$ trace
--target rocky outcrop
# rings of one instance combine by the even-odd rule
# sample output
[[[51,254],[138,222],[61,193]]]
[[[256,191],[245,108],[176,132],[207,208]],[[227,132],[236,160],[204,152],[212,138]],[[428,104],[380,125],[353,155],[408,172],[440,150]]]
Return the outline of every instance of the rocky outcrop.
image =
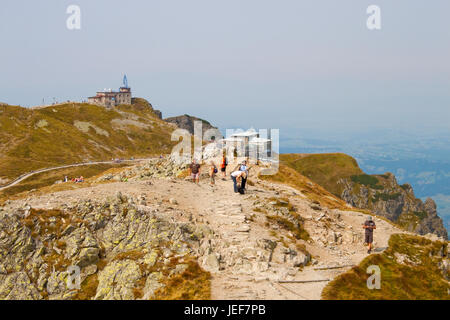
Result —
[[[171,180],[178,178],[184,178],[190,181],[191,177],[187,175],[190,162],[189,161],[179,161],[179,159],[173,159],[170,157],[160,159],[155,159],[149,160],[146,164],[142,164],[125,169],[119,172],[110,173],[106,173],[97,178],[96,182],[114,182],[119,181],[123,182],[130,181],[136,181],[147,180],[150,178],[164,179]],[[203,169],[200,175],[200,180],[210,179],[209,173]]]
[[[401,225],[409,231],[423,235],[431,233],[447,239],[448,235],[442,220],[437,213],[437,208],[435,202],[429,197],[425,202],[415,197],[413,189],[410,184],[399,185],[394,175],[390,173],[385,174],[369,176],[368,175],[354,176],[350,179],[340,179],[338,183],[343,187],[341,198],[351,205],[358,208],[372,210],[375,214],[383,216]]]
[[[169,158],[164,158],[162,159],[153,159],[144,164],[142,164],[125,169],[118,173],[117,172],[111,173],[106,173],[101,176],[97,178],[97,182],[102,182],[109,181],[113,182],[118,181],[129,181],[144,180],[150,178],[157,178],[170,179],[182,176],[186,171],[189,165],[188,163],[177,164]]]
[[[154,109],[153,111],[158,118],[162,120],[162,112],[159,110]]]
[[[53,210],[36,210],[29,207],[18,209],[0,208],[0,299],[151,299],[158,288],[163,288],[167,280],[173,276],[184,272],[188,263],[195,263],[200,240],[204,237],[206,225],[196,224],[169,222],[158,205],[148,206],[136,203],[134,199],[119,193],[114,197],[102,202],[83,200],[72,206],[67,205]],[[80,289],[74,288],[68,285],[71,267],[80,270]],[[138,203],[145,203],[145,199],[140,198]]]
[[[133,105],[141,109],[142,110],[147,110],[151,111],[160,119],[162,119],[162,112],[153,108],[152,104],[145,99],[135,97],[137,98],[132,98],[132,105]]]
[[[217,128],[211,125],[208,121],[195,117],[185,114],[185,115],[167,118],[164,121],[175,124],[178,128],[184,129],[188,131],[190,134],[194,134],[194,122],[197,121],[201,121],[202,123],[202,134],[203,134],[209,129],[217,129]]]

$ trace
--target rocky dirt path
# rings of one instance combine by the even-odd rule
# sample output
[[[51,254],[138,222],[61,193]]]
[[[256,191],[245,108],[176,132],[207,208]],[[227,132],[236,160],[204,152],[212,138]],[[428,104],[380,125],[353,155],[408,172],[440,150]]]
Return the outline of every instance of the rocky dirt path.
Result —
[[[188,181],[150,178],[146,180],[101,184],[91,187],[54,193],[30,199],[12,201],[9,205],[14,206],[30,205],[35,208],[54,208],[65,204],[76,203],[81,199],[102,200],[109,196],[113,196],[119,191],[136,199],[145,198],[147,202],[160,204],[170,218],[175,221],[193,221],[206,224],[213,230],[213,236],[203,241],[200,246],[199,259],[203,267],[212,272],[212,299],[320,299],[321,293],[328,281],[357,264],[368,254],[362,243],[363,231],[361,227],[365,217],[362,213],[356,212],[311,208],[311,202],[292,188],[260,181],[255,178],[255,186],[248,186],[248,193],[244,195],[234,193],[231,180],[227,177],[226,182],[218,178],[215,186],[210,186],[208,181],[201,181],[199,186]],[[308,241],[289,242],[289,232],[273,225],[268,224],[266,214],[254,209],[262,206],[271,208],[270,199],[288,196],[290,201],[296,208],[297,212],[304,220],[305,227],[312,239]],[[376,219],[377,227],[375,238],[377,250],[381,251],[386,247],[391,234],[402,232],[384,220]],[[300,242],[312,256],[312,261],[304,267],[298,267],[309,261],[310,257],[297,249]]]

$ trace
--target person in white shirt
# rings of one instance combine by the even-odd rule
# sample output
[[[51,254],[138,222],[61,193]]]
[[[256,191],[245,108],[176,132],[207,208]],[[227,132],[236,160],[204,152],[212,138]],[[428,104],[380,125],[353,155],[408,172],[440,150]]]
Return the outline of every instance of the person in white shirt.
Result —
[[[237,193],[239,192],[238,187],[238,183],[240,183],[240,187],[242,188],[242,182],[245,177],[246,180],[246,173],[243,171],[235,171],[231,173],[231,179],[233,180],[234,188],[234,192]]]

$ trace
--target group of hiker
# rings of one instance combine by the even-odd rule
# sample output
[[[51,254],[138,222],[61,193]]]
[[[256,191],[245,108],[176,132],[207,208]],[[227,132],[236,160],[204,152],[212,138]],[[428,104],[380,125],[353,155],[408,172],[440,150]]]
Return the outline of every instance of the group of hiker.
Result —
[[[248,177],[250,167],[249,169],[246,159],[239,164],[231,171],[230,176],[233,183],[233,188],[235,193],[244,194]],[[376,229],[376,225],[373,220],[372,216],[368,215],[366,220],[362,226],[365,231],[365,242],[368,247],[367,253],[371,254],[373,247],[373,230]],[[200,169],[201,165],[194,159],[191,164],[189,168],[191,178],[194,183],[199,183],[200,175]],[[212,187],[215,183],[215,177],[218,173],[218,169],[213,160],[209,165],[209,170],[210,184]],[[220,165],[220,169],[222,176],[222,180],[226,180],[226,175],[228,163],[226,156],[223,156]]]
[[[79,183],[84,182],[84,178],[83,176],[77,177],[70,179],[69,180],[68,176],[64,176],[63,182],[68,182],[70,181],[75,183]]]
[[[249,172],[249,168],[246,159],[239,164],[231,171],[230,176],[233,183],[233,188],[235,193],[245,194],[246,184]],[[194,158],[189,168],[189,173],[191,178],[193,182],[198,184],[199,182],[201,172],[200,171],[201,165]],[[212,162],[211,160],[208,171],[210,179],[210,184],[211,186],[215,185],[215,180],[216,176],[219,172],[219,170],[213,160]],[[226,175],[227,171],[228,161],[225,155],[222,158],[220,165],[220,169],[222,177],[222,180],[226,180]]]

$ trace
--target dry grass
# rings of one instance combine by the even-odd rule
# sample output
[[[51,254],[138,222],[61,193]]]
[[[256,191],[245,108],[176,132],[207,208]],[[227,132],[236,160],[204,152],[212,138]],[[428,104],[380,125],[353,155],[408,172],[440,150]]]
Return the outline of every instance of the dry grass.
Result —
[[[290,167],[323,187],[338,197],[342,194],[342,187],[337,183],[340,178],[348,178],[354,175],[358,175],[363,174],[355,159],[345,154],[339,153],[332,153],[328,154],[281,154],[280,159],[281,163]]]
[[[107,264],[107,260],[101,259],[97,262],[97,272],[87,277],[86,278],[81,284],[81,288],[80,288],[72,299],[75,300],[90,300],[94,297],[95,297],[97,289],[99,283],[98,276],[99,272],[104,269],[104,268]]]
[[[97,176],[101,173],[111,172],[123,170],[128,165],[124,164],[99,164],[97,165],[76,167],[57,170],[42,173],[34,175],[14,186],[0,192],[0,199],[4,200],[7,199],[16,199],[29,196],[28,191],[35,189],[40,189],[40,191],[44,193],[61,191],[66,190],[89,186],[90,181],[94,181],[96,176]],[[83,176],[85,179],[85,183],[74,183],[70,182],[57,184],[53,184],[59,180],[63,180],[64,176],[71,178]],[[87,180],[92,177],[94,179]]]
[[[207,300],[211,299],[211,274],[203,270],[195,260],[192,258],[185,262],[188,266],[184,272],[165,278],[164,283],[165,286],[157,290],[154,297],[155,300]]]
[[[55,246],[60,249],[65,248],[66,244],[65,242],[60,240],[61,233],[71,224],[85,223],[81,219],[73,219],[72,215],[65,213],[60,210],[40,210],[32,209],[28,217],[22,219],[21,222],[23,225],[31,230],[31,236],[36,239],[42,239],[46,236],[53,234],[56,238],[55,242]],[[65,271],[72,263],[61,254],[57,253],[48,242],[44,241],[45,250],[47,254],[43,256],[43,260],[48,264],[47,273],[50,274],[54,268],[57,271]]]
[[[253,209],[254,212],[266,214],[268,213],[267,210],[259,207],[257,207]]]
[[[102,107],[88,104],[71,103],[34,110],[20,107],[5,105],[0,105],[0,167],[1,178],[7,178],[12,179],[22,174],[33,170],[67,164],[98,160],[108,160],[112,158],[147,157],[152,154],[168,154],[176,142],[171,142],[171,134],[174,128],[170,125],[156,117],[152,110],[141,103],[127,106],[123,105],[109,110]],[[143,122],[144,127],[130,125],[120,129],[116,128],[113,120],[125,121],[129,119]],[[89,128],[87,132],[80,131],[75,125],[76,121],[90,123]]]
[[[95,297],[97,289],[99,282],[97,273],[96,273],[89,276],[82,282],[81,287],[81,288],[72,299],[75,300],[90,300],[94,297]]]
[[[181,171],[177,176],[177,178],[182,179],[183,179],[189,176],[189,170],[187,169],[185,169]]]
[[[389,248],[381,254],[374,254],[369,256],[360,263],[360,265],[341,275],[327,285],[322,294],[323,299],[338,300],[414,300],[418,299],[425,300],[450,300],[448,293],[450,285],[444,278],[438,264],[444,258],[439,254],[443,247],[446,253],[446,243],[431,241],[422,237],[402,234],[393,234],[389,241]],[[368,290],[366,283],[370,275],[365,272],[370,265],[378,265],[381,270],[381,289]],[[405,255],[413,262],[402,264],[396,261],[395,253]]]
[[[71,222],[71,217],[67,214],[60,210],[40,210],[32,209],[28,217],[22,219],[22,224],[30,229],[33,237],[41,237],[45,235],[53,233],[59,238],[60,234]]]
[[[298,226],[297,226],[292,222],[285,218],[278,216],[266,216],[267,220],[272,223],[275,223],[284,229],[292,233],[296,239],[308,240],[310,237],[308,232],[302,227],[300,221]]]
[[[259,176],[260,179],[289,185],[295,188],[312,201],[318,201],[323,207],[327,207],[331,209],[337,209],[348,210],[346,203],[342,200],[333,195],[322,187],[305,177],[295,170],[284,165],[280,165],[279,170],[276,175],[263,175]]]
[[[275,202],[274,206],[279,208],[284,207],[288,209],[290,213],[296,213],[296,209],[295,208],[292,204],[287,197],[278,198],[274,197],[270,197],[272,198],[268,198],[268,200]]]
[[[114,258],[113,260],[131,260],[136,261],[144,257],[146,253],[141,250],[130,250],[130,251],[118,253]]]

